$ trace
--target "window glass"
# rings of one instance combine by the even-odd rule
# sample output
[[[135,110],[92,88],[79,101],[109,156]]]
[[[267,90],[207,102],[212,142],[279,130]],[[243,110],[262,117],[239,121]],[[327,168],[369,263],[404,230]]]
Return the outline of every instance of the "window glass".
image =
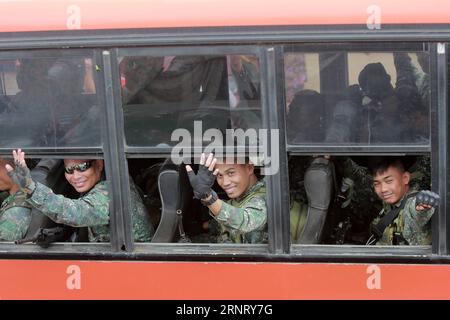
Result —
[[[104,174],[104,159],[84,159],[68,158],[63,160],[55,159],[36,159],[26,158],[26,162],[36,186],[35,192],[30,196],[26,197],[21,191],[17,191],[15,185],[7,173],[5,165],[14,165],[13,159],[8,156],[1,156],[0,164],[0,241],[19,241],[34,236],[39,228],[45,228],[49,236],[45,239],[51,242],[109,242],[111,230],[110,220],[110,179]],[[152,180],[154,172],[153,167],[143,169],[143,165],[135,165],[133,173],[130,177],[130,205],[129,212],[132,224],[132,239],[136,242],[151,242],[160,218],[160,199],[158,189],[158,181]]]
[[[22,58],[14,60],[0,60],[0,147],[5,148],[17,147],[28,148],[85,147],[100,146],[102,122],[100,116],[100,107],[97,100],[94,76],[93,58],[83,57],[59,57],[57,58]]]
[[[192,142],[203,137],[193,133],[201,134],[210,128],[219,129],[224,135],[226,129],[249,128],[261,128],[261,103],[260,70],[259,60],[255,56],[247,55],[215,55],[213,56],[168,56],[160,57],[152,56],[138,57],[128,56],[119,58],[126,142],[130,146],[173,146],[179,143],[178,139],[171,140],[172,133],[177,129],[185,129],[191,134]]]
[[[104,159],[34,159],[26,157],[26,163],[31,172],[31,176],[35,184],[35,189],[32,195],[26,196],[21,190],[17,191],[16,186],[7,173],[5,165],[15,166],[12,157],[1,156],[0,161],[0,191],[5,192],[0,209],[0,241],[18,241],[35,236],[39,228],[45,228],[47,237],[41,237],[37,240],[39,244],[43,245],[45,241],[52,242],[109,242],[110,237],[109,220],[109,186],[104,174]]]
[[[333,156],[329,157],[289,156],[290,214],[290,227],[291,244],[301,244],[398,245],[431,245],[431,218],[436,212],[436,208],[417,212],[415,204],[415,197],[420,190],[430,190],[431,180],[430,156]],[[405,199],[402,211],[382,231],[376,240],[373,240],[374,228],[395,206],[400,206]]]
[[[430,100],[429,55],[423,52],[344,52],[300,53],[286,53],[284,57],[287,123],[287,136],[289,144],[322,144],[345,145],[430,145]]]
[[[134,159],[128,159],[130,179],[141,192],[144,205],[150,217],[151,225],[156,231],[152,239],[154,243],[191,243],[268,244],[266,192],[264,178],[260,175],[259,168],[245,164],[219,164],[215,166],[219,170],[218,177],[212,187],[220,200],[224,201],[220,210],[215,217],[213,213],[195,197],[184,165],[174,165],[170,158],[162,159]],[[197,172],[198,164],[191,164],[192,169]]]
[[[300,53],[286,53],[284,57],[284,66],[286,98],[286,106],[290,105],[296,93],[302,90],[314,90],[320,93],[320,77],[319,56],[318,54]]]

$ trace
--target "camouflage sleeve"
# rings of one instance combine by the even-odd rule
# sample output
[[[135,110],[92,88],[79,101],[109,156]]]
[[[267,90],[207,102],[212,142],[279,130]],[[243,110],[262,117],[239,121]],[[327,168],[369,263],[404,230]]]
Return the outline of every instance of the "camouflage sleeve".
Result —
[[[245,206],[241,208],[235,207],[223,201],[219,214],[215,218],[218,222],[223,223],[227,227],[238,230],[243,233],[247,233],[255,230],[262,229],[266,223],[267,219],[267,209],[265,200],[260,197],[255,197],[248,202]]]
[[[150,216],[144,204],[137,188],[133,181],[130,179],[131,210],[132,208],[131,214],[132,220],[134,240],[138,242],[150,242],[154,233],[154,228],[150,220]]]
[[[394,53],[394,62],[397,73],[396,87],[395,88],[396,94],[400,101],[402,108],[402,112],[419,111],[422,103],[420,94],[416,84],[416,75],[414,72],[413,63],[412,65],[410,56],[406,53]]]
[[[416,87],[420,96],[423,107],[427,107],[429,103],[430,99],[430,79],[428,74],[411,63],[411,60],[409,60],[409,67],[407,68],[411,68],[410,74],[411,73],[412,74],[412,78],[415,82]]]
[[[70,199],[60,195],[55,195],[51,189],[39,183],[36,183],[36,188],[31,197],[27,200],[31,205],[39,210],[55,222],[77,227],[101,225],[107,225],[109,222],[109,198],[106,185],[102,183],[97,184],[88,194],[78,199]]]
[[[404,212],[405,225],[405,229],[411,229],[411,233],[422,232],[423,227],[428,223],[434,213],[435,209],[434,208],[428,209],[430,210],[418,211],[416,209],[416,202],[415,197],[408,199],[405,205]]]
[[[6,210],[1,216],[0,221],[0,241],[15,241],[24,238],[28,229],[29,225],[31,221],[31,209],[25,207],[17,206]]]
[[[406,87],[410,90],[417,90],[415,82],[415,78],[416,74],[410,57],[407,53],[401,52],[403,53],[397,52],[394,55],[394,62],[397,73],[396,88],[401,89]]]

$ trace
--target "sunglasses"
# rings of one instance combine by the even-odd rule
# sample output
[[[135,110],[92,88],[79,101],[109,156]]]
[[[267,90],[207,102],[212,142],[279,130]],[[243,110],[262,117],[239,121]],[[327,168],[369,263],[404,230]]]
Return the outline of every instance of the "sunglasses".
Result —
[[[84,172],[88,170],[92,165],[92,162],[94,161],[89,161],[82,163],[63,168],[67,174],[73,174],[75,170],[76,170],[80,172]]]

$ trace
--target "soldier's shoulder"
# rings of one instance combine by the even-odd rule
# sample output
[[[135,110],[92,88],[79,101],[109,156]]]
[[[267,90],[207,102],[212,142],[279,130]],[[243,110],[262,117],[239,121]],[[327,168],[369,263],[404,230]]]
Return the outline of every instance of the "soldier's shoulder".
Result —
[[[104,181],[100,181],[89,191],[80,198],[81,199],[105,199],[105,201],[109,201],[109,196],[108,189],[109,191],[108,183]]]
[[[91,193],[99,192],[103,193],[107,193],[109,189],[109,185],[107,181],[99,181],[88,193],[88,194]]]
[[[251,194],[257,194],[265,197],[266,191],[266,184],[265,179],[261,179],[256,182],[256,183],[253,187],[250,193]]]
[[[2,211],[4,211],[17,207],[21,207],[30,209],[31,205],[26,201],[27,199],[27,195],[20,191],[19,190],[16,194],[8,196],[4,201],[1,207]]]

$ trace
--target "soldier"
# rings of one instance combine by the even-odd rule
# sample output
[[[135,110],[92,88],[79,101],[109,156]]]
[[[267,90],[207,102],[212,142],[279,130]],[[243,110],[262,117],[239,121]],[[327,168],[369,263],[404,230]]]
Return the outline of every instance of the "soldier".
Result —
[[[103,160],[64,159],[65,171],[65,176],[68,181],[81,196],[77,199],[70,199],[60,195],[55,195],[52,190],[38,182],[33,181],[25,161],[25,153],[19,149],[13,151],[15,169],[10,165],[6,165],[9,174],[26,196],[26,202],[39,210],[55,222],[77,227],[88,227],[89,233],[89,241],[94,242],[109,242],[109,198],[107,182],[102,180],[103,166]],[[149,241],[155,232],[150,222],[150,218],[134,185],[130,180],[132,210],[131,214],[132,218],[134,240],[142,242]]]
[[[15,241],[24,238],[28,229],[31,219],[31,205],[26,202],[26,194],[21,191],[18,185],[14,183],[8,175],[5,166],[7,164],[14,166],[13,162],[2,158],[0,158],[0,191],[5,191],[10,195],[1,203],[0,212],[0,241]]]
[[[439,195],[430,191],[424,191],[418,192],[409,188],[410,175],[405,159],[397,157],[373,157],[369,165],[373,178],[375,192],[382,201],[384,206],[379,215],[372,223],[372,235],[366,244],[389,245],[427,245],[431,244],[431,228],[430,221],[439,201]]]
[[[196,175],[188,164],[186,168],[190,182],[193,189],[195,198],[201,200],[202,204],[208,207],[211,215],[219,224],[220,232],[217,240],[221,243],[229,242],[238,243],[267,243],[268,239],[267,228],[267,214],[265,184],[263,180],[259,180],[254,172],[254,165],[250,163],[243,164],[231,163],[217,163],[217,159],[211,154],[206,158],[205,154],[201,154],[200,163],[198,171]],[[219,185],[226,193],[230,200],[226,202],[218,198],[212,187],[216,179]]]
[[[397,53],[394,53],[394,62],[397,73],[397,78],[395,88],[391,85],[391,77],[381,63],[372,63],[368,64],[363,68],[358,77],[358,81],[363,94],[361,119],[364,119],[362,131],[362,142],[366,142],[370,143],[377,142],[418,142],[424,140],[423,134],[424,128],[413,123],[412,118],[418,112],[424,114],[426,118],[421,124],[426,124],[426,121],[429,117],[428,110],[423,108],[420,95],[415,82],[414,72],[409,62],[411,58],[405,53]]]
[[[319,93],[313,90],[303,90],[296,93],[292,101],[289,106],[289,111],[287,115],[287,136],[289,143],[296,144],[316,142],[322,142],[324,138],[323,135],[323,121],[321,118],[323,114],[325,103],[324,97]],[[302,121],[302,125],[299,127],[299,121]]]

